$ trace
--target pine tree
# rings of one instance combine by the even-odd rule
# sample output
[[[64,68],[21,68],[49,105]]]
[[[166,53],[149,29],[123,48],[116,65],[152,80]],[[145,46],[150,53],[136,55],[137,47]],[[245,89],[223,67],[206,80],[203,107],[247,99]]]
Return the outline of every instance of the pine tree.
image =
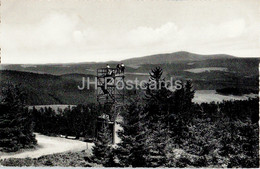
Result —
[[[146,155],[147,167],[162,167],[166,166],[167,160],[167,154],[169,150],[167,150],[169,142],[169,137],[167,136],[171,135],[167,132],[169,132],[168,128],[165,123],[161,122],[162,118],[163,117],[158,116],[158,122],[154,123],[152,124],[154,125],[150,125],[149,129],[147,129],[147,133],[149,136],[150,137],[146,140],[147,150],[148,153]]]
[[[126,106],[126,112],[122,114],[123,118],[123,121],[119,124],[122,126],[122,130],[118,132],[121,141],[118,145],[117,149],[115,151],[119,160],[120,165],[123,167],[144,167],[146,166],[146,162],[144,156],[146,154],[145,141],[147,138],[144,127],[144,125],[142,117],[143,117],[142,113],[143,109],[141,105],[140,104],[140,100],[133,100],[130,104]]]
[[[185,85],[185,97],[186,99],[185,100],[187,105],[191,105],[192,104],[192,100],[194,97],[195,92],[193,88],[192,82],[189,80],[188,80]]]
[[[93,152],[92,159],[93,161],[98,164],[102,164],[105,167],[111,167],[112,164],[110,163],[113,163],[113,160],[110,159],[113,158],[112,152],[111,141],[111,134],[108,128],[108,124],[104,124],[104,125],[99,133],[97,138],[94,142],[95,145],[94,146],[92,149],[92,154]]]
[[[149,81],[146,85],[145,98],[145,110],[143,110],[147,113],[146,120],[153,122],[154,122],[158,121],[157,116],[164,116],[164,118],[162,118],[162,122],[163,122],[167,123],[168,119],[170,102],[171,102],[171,98],[173,94],[173,92],[167,89],[167,85],[164,78],[162,77],[163,73],[163,70],[159,67],[155,67],[157,68],[152,69],[150,73],[150,76]]]
[[[170,148],[172,143],[170,137],[171,133],[169,129],[169,117],[171,109],[170,109],[173,104],[172,100],[174,92],[170,91],[167,87],[169,87],[165,83],[165,79],[162,77],[163,73],[162,68],[157,67],[151,70],[149,83],[147,85],[145,101],[145,107],[144,111],[146,116],[144,118],[146,122],[146,127],[147,141],[146,139],[147,154],[145,155],[147,166],[152,167],[158,167],[171,166],[169,162],[170,158],[172,157],[171,154],[172,149]]]
[[[23,148],[31,147],[36,144],[36,140],[32,130],[33,126],[32,125],[32,117],[28,110],[25,107],[25,97],[24,93],[20,90],[20,86],[13,85],[8,83],[7,87],[2,89],[1,94],[2,96],[0,106],[0,149],[7,151],[16,151]]]
[[[175,91],[172,98],[172,104],[170,104],[170,109],[169,107],[170,112],[169,119],[170,127],[172,134],[172,136],[177,144],[182,144],[182,143],[186,136],[188,132],[188,126],[191,122],[193,118],[194,114],[194,105],[192,102],[193,97],[194,99],[194,95],[195,91],[193,89],[192,82],[187,80],[186,85],[183,81],[181,84],[183,87],[180,89]]]
[[[192,82],[189,80],[188,80],[185,85],[184,90],[184,105],[183,110],[184,124],[187,125],[191,122],[193,115],[194,111],[193,113],[193,105],[194,107],[192,100],[194,97],[195,92],[193,88]]]

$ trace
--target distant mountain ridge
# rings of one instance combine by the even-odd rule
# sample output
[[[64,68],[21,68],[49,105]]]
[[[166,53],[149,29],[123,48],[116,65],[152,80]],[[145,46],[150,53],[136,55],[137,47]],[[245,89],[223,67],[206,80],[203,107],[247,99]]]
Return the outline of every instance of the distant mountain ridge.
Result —
[[[147,68],[151,69],[156,64],[160,65],[167,64],[175,64],[179,65],[181,64],[186,67],[185,65],[189,63],[194,64],[193,62],[210,62],[210,61],[223,63],[228,60],[239,59],[238,57],[228,55],[224,54],[208,55],[203,55],[191,53],[184,51],[178,52],[152,55],[141,57],[137,57],[123,60],[119,61],[97,62],[90,62],[68,63],[44,64],[0,64],[0,70],[12,70],[44,74],[60,75],[67,74],[89,74],[96,75],[96,69],[104,67],[108,64],[112,67],[116,67],[117,63],[124,63],[127,69],[127,72],[134,72],[139,71],[139,73],[146,73],[148,72]],[[140,65],[151,65],[147,67],[140,69]],[[207,66],[216,66],[214,63]],[[188,66],[187,69],[192,67]]]
[[[199,61],[211,59],[226,59],[237,58],[234,56],[224,54],[208,55],[202,55],[188,52],[184,51],[180,51],[180,52],[169,53],[163,54],[158,54],[141,57],[134,58],[123,60],[121,61],[126,64],[132,64],[134,65],[139,64],[137,65],[144,64],[161,64],[177,62],[184,61]]]
[[[135,57],[118,61],[110,60],[112,61],[96,62],[83,62],[65,63],[61,63],[31,64],[0,64],[0,69],[4,70],[6,65],[7,66],[23,66],[24,68],[29,67],[33,67],[39,65],[44,66],[48,65],[49,66],[67,66],[80,65],[78,66],[87,65],[99,65],[112,64],[116,64],[121,63],[134,65],[149,64],[164,64],[176,62],[196,61],[200,61],[212,59],[227,59],[238,58],[238,57],[230,55],[224,54],[215,54],[205,55],[192,53],[184,51],[180,51],[178,52],[168,53],[164,53],[151,55],[139,57]]]
[[[251,91],[257,91],[259,88],[259,58],[247,58],[233,57],[226,55],[210,55],[209,57],[201,55],[183,53],[175,54],[165,54],[159,55],[163,58],[158,62],[153,57],[158,57],[158,55],[144,57],[127,60],[124,62],[126,66],[125,80],[149,80],[148,74],[154,67],[159,66],[163,69],[165,78],[169,79],[172,77],[183,80],[192,79],[194,88],[196,90],[212,90],[230,88],[244,88]],[[96,69],[101,68],[106,66],[106,63],[88,64],[75,64],[77,63],[68,65],[59,64],[51,65],[46,64],[36,65],[23,65],[19,64],[11,65],[0,65],[0,87],[2,87],[8,82],[15,84],[21,84],[23,89],[28,95],[28,105],[65,104],[71,105],[91,103],[96,102],[96,92],[92,85],[90,90],[78,90],[78,86],[82,84],[82,78],[90,77],[91,82],[93,82],[96,75]],[[215,71],[206,71],[198,72],[186,71],[191,70],[204,69],[208,70],[211,68],[219,68]],[[116,63],[110,63],[110,67],[116,67]],[[176,57],[180,55],[182,58]]]

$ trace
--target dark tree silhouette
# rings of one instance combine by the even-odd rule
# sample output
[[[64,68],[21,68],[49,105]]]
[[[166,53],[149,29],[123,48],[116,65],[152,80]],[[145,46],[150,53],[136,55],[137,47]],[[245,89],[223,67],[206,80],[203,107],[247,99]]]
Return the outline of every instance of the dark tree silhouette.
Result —
[[[134,100],[132,100],[131,103],[126,106],[126,112],[122,114],[123,118],[123,121],[119,123],[122,127],[122,130],[118,132],[121,141],[118,145],[118,147],[115,151],[119,160],[119,164],[122,166],[129,167],[144,167],[146,166],[146,162],[144,156],[145,153],[146,155],[145,141],[147,138],[145,131],[145,127],[143,121],[142,106],[140,105],[140,101],[137,101],[138,99]]]
[[[107,124],[104,123],[102,128],[98,134],[98,136],[94,142],[94,147],[92,148],[92,152],[93,154],[91,158],[93,161],[94,162],[102,165],[105,167],[112,167],[114,163],[114,161],[112,153],[113,153],[111,143],[111,135]]]
[[[16,85],[8,84],[7,87],[3,88],[1,92],[0,115],[0,150],[7,151],[16,151],[22,148],[29,148],[34,146],[37,142],[33,133],[33,124],[32,117],[28,110],[25,106],[25,94],[21,91],[20,86]]]

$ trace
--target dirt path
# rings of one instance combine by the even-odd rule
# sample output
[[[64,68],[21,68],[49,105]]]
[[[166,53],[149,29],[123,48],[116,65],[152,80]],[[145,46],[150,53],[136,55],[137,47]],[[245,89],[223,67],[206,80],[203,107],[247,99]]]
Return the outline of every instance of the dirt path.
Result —
[[[46,155],[57,153],[67,152],[72,151],[70,152],[81,151],[87,149],[91,149],[93,145],[93,143],[88,143],[88,145],[84,142],[76,140],[72,140],[58,137],[52,137],[39,134],[36,134],[36,138],[38,142],[38,145],[36,149],[28,150],[23,151],[14,153],[1,153],[0,151],[0,159],[13,158],[24,158],[28,157],[33,158],[37,158],[41,156]]]

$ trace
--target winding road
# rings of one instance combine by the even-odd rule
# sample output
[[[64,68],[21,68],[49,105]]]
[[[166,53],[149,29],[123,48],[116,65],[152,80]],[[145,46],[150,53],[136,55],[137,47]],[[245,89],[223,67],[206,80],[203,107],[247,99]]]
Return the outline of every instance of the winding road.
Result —
[[[13,153],[4,153],[0,152],[0,159],[15,158],[26,158],[28,157],[33,158],[37,158],[44,155],[66,152],[73,152],[80,151],[88,149],[92,149],[93,143],[88,143],[76,140],[73,140],[64,138],[47,136],[36,133],[36,138],[38,142],[38,144],[36,148],[35,149],[25,150]]]

